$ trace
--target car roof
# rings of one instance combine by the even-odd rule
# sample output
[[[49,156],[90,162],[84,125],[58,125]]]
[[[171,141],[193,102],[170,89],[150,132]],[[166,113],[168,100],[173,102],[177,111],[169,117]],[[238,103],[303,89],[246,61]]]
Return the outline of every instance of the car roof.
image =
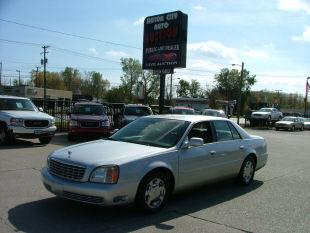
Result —
[[[178,106],[170,108],[172,109],[176,109],[189,110],[195,110],[193,108],[181,106]]]
[[[92,102],[88,102],[84,101],[86,102],[76,102],[75,105],[97,105],[104,106],[100,103]]]
[[[28,98],[16,96],[4,95],[0,95],[0,98],[13,99],[27,99],[28,101]]]
[[[144,107],[148,108],[150,107],[145,105],[139,104],[126,104],[125,107]]]
[[[228,119],[220,117],[216,117],[203,115],[191,115],[173,114],[166,114],[162,115],[155,115],[147,116],[145,117],[154,118],[168,119],[177,120],[182,120],[192,122],[196,122],[212,120],[228,120]]]

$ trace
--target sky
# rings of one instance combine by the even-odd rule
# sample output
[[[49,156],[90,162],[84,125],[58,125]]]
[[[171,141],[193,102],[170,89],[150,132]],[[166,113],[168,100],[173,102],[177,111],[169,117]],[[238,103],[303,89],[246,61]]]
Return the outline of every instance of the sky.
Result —
[[[257,82],[252,89],[297,93],[304,95],[306,80],[310,75],[310,0],[155,0],[95,0],[91,1],[71,0],[55,0],[51,1],[43,0],[0,0],[0,60],[2,64],[2,82],[9,83],[9,79],[19,76],[16,70],[20,70],[22,79],[27,79],[31,70],[40,65],[42,45],[49,45],[47,71],[61,71],[67,66],[77,68],[82,72],[95,70],[101,72],[104,78],[109,80],[112,87],[120,84],[120,77],[122,73],[120,62],[120,57],[131,57],[142,60],[143,24],[144,17],[179,10],[188,15],[187,67],[183,69],[176,69],[173,78],[175,85],[180,77],[189,81],[196,78],[204,88],[211,88],[214,84],[214,75],[224,68],[232,68],[231,63],[240,64],[244,61],[244,67],[257,77]],[[96,40],[85,39],[43,30],[36,29],[41,28],[91,38]],[[38,28],[25,27],[19,24],[34,26]]]

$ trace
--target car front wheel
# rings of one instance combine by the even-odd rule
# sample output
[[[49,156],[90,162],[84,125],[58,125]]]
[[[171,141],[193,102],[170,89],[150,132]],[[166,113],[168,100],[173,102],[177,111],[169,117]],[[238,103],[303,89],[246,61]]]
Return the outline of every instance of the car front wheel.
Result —
[[[244,161],[241,168],[238,176],[238,180],[241,185],[246,186],[250,184],[253,180],[255,171],[255,162],[253,157],[252,156],[248,156]]]
[[[9,134],[5,125],[0,125],[0,144],[10,144],[14,142],[15,138],[14,136]]]
[[[136,200],[137,203],[140,208],[149,213],[154,213],[162,209],[164,206],[167,200],[170,193],[170,184],[169,180],[165,175],[164,173],[160,172],[153,172],[155,173],[151,173],[144,178],[140,184],[138,190]]]
[[[52,137],[40,137],[39,140],[41,144],[46,144],[50,143],[50,142],[52,139]]]

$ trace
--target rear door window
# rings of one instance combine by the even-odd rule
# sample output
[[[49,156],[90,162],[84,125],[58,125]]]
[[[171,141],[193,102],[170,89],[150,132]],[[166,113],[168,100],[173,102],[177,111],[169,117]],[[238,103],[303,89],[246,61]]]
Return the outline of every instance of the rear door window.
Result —
[[[231,131],[227,121],[213,121],[214,127],[216,133],[217,141],[225,141],[232,140],[234,139]]]

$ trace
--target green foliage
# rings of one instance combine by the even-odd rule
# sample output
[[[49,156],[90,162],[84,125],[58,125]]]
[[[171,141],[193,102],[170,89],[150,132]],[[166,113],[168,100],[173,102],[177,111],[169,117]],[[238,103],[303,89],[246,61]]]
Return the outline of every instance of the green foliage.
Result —
[[[190,83],[188,81],[181,79],[180,81],[179,79],[179,84],[178,88],[177,93],[179,97],[189,97],[190,89]]]
[[[189,82],[183,79],[181,79],[180,81],[179,79],[179,84],[178,86],[177,93],[179,97],[190,97],[194,98],[203,97],[203,90],[200,84],[197,80],[191,80],[191,82]]]
[[[157,76],[152,74],[152,72],[144,72],[142,77],[142,81],[144,89],[144,103],[147,104],[147,103],[149,104],[155,101],[159,97],[160,83],[160,78]]]
[[[128,89],[124,86],[120,85],[119,87],[114,87],[107,91],[105,98],[107,102],[114,103],[126,102],[125,103],[129,102],[129,94]]]

